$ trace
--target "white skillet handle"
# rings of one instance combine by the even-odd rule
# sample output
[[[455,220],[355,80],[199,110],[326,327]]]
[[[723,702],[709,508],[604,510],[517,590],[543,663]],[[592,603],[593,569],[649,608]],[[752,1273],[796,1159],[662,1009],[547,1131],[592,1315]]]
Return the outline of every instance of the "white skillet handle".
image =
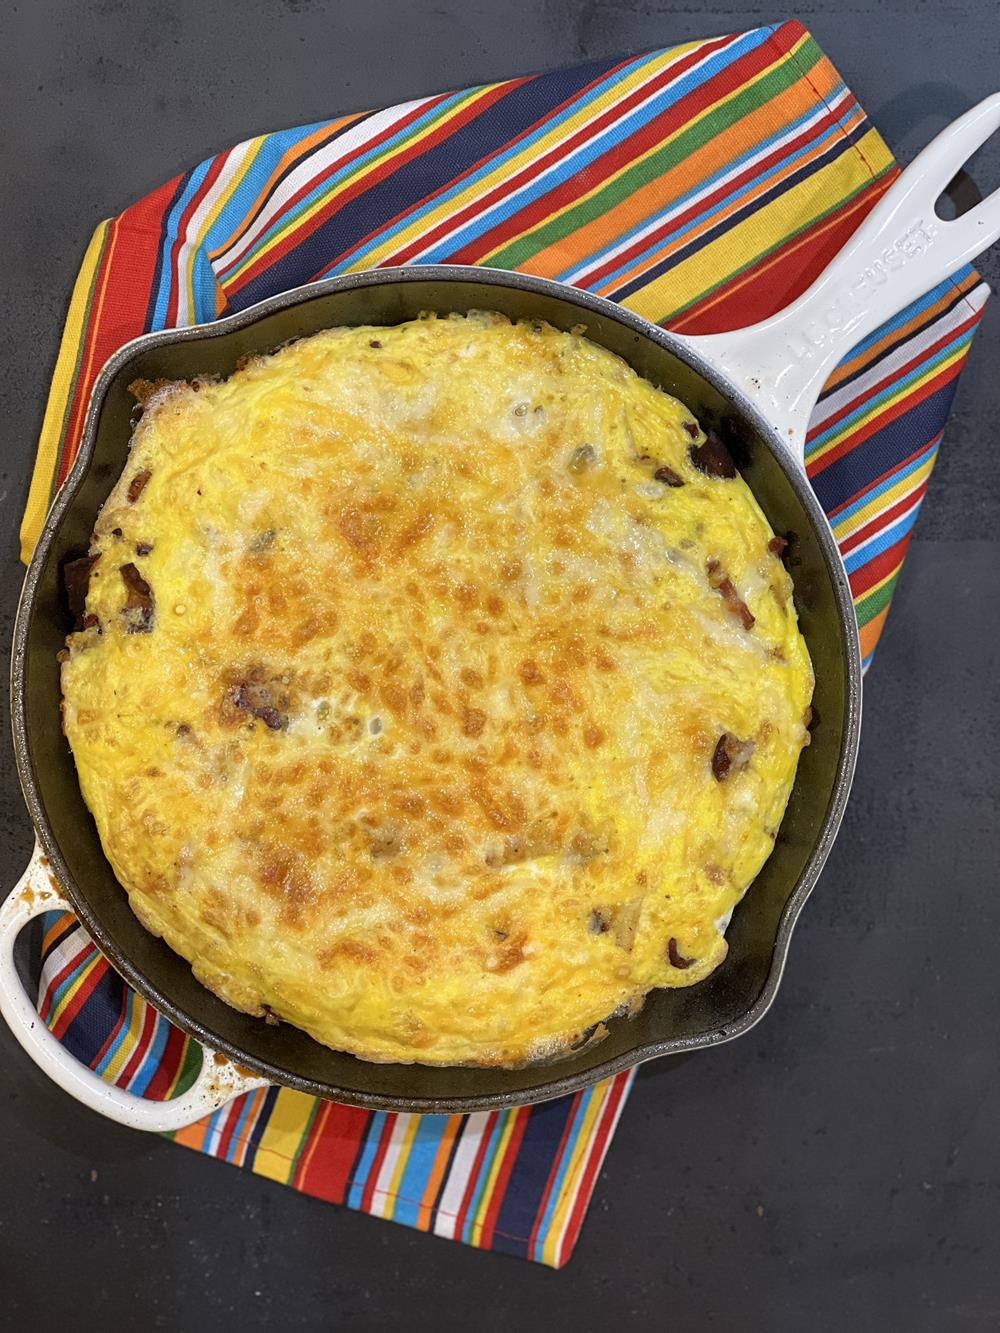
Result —
[[[52,1080],[80,1102],[108,1118],[128,1126],[149,1131],[169,1131],[188,1126],[244,1092],[267,1085],[267,1080],[245,1074],[224,1056],[202,1046],[202,1064],[196,1081],[184,1094],[167,1101],[148,1100],[109,1084],[71,1055],[49,1031],[21,983],[14,962],[14,944],[21,930],[33,917],[50,910],[72,910],[55,885],[37,844],[27,870],[0,910],[0,1010],[23,1049]]]
[[[1000,239],[1000,188],[959,219],[944,222],[935,215],[936,199],[967,160],[1000,126],[1000,92],[987,98],[939,134],[902,173],[827,268],[801,297],[767,321],[728,333],[690,337],[685,340],[752,398],[780,432],[796,459],[804,466],[805,437],[810,415],[832,369],[859,342]]]

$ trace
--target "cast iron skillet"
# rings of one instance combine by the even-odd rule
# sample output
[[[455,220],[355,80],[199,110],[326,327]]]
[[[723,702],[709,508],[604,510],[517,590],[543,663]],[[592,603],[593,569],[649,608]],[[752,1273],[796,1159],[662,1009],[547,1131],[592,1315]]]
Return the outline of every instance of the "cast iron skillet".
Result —
[[[19,773],[40,851],[0,915],[0,934],[9,944],[0,973],[0,1005],[23,1045],[63,1086],[104,1113],[147,1128],[176,1127],[247,1087],[270,1081],[352,1105],[393,1110],[451,1112],[515,1105],[559,1096],[655,1056],[692,1050],[738,1037],[761,1019],[775,997],[794,924],[830,850],[847,800],[859,739],[861,680],[856,625],[849,585],[833,536],[797,457],[808,415],[828,371],[849,347],[1000,235],[1000,197],[995,196],[953,224],[933,216],[933,201],[967,155],[1000,123],[1000,94],[945,131],[894,186],[824,276],[796,303],[757,329],[702,339],[681,339],[604,300],[562,285],[506,271],[445,266],[374,270],[339,277],[288,292],[210,325],[150,334],[123,347],[105,366],[94,388],[79,456],[46,521],[28,572],[16,621],[12,671],[12,716]],[[728,958],[706,981],[688,989],[654,991],[637,1017],[610,1021],[608,1038],[557,1062],[512,1070],[371,1064],[328,1049],[290,1025],[271,1026],[231,1009],[193,979],[189,965],[138,923],[103,853],[60,726],[58,652],[70,627],[59,578],[63,562],[86,551],[96,515],[126,461],[134,402],[126,387],[134,380],[230,374],[240,358],[332,326],[398,323],[424,311],[463,312],[474,309],[498,310],[514,319],[543,319],[564,330],[584,324],[587,337],[623,357],[643,376],[676,396],[725,439],[774,530],[796,534],[792,575],[800,623],[814,666],[816,727],[803,757],[774,851],[731,919]],[[43,1028],[13,975],[12,937],[25,919],[60,902],[60,892],[110,961],[131,986],[184,1031],[220,1055],[206,1060],[195,1088],[170,1104],[139,1103],[75,1065]],[[257,1077],[245,1079],[223,1056]]]

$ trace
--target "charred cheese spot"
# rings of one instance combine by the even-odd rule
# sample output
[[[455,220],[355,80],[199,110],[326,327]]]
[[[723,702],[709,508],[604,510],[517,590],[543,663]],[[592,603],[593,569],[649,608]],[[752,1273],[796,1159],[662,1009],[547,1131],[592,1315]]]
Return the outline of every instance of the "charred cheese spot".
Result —
[[[387,327],[331,330],[245,362],[227,382],[136,385],[144,404],[125,471],[100,514],[88,554],[66,573],[78,626],[62,664],[65,728],[105,850],[141,921],[192,962],[197,977],[241,1010],[301,1027],[326,1044],[377,1060],[506,1065],[549,1056],[601,1038],[609,1015],[635,1011],[650,988],[697,983],[722,961],[727,946],[718,929],[770,853],[807,735],[812,676],[778,542],[717,437],[707,437],[683,406],[581,336],[477,314]]]

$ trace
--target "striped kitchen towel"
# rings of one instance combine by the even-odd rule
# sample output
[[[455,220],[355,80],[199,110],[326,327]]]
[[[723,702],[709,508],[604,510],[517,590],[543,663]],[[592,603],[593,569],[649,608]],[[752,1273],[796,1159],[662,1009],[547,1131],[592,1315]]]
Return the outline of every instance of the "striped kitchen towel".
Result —
[[[384,110],[255,137],[194,167],[96,229],[76,285],[57,362],[22,532],[24,555],[30,553],[49,501],[74,458],[90,387],[104,359],[142,331],[215,318],[285,289],[335,273],[399,263],[458,262],[521,269],[587,287],[675,330],[693,333],[730,329],[768,316],[804,289],[869,211],[897,173],[892,156],[837,73],[801,25],[791,23],[420,99]],[[248,1094],[175,1138],[181,1143],[334,1202],[477,1245],[559,1266],[569,1257],[631,1080],[627,1074],[547,1105],[460,1117],[370,1114],[275,1088]],[[988,291],[968,268],[874,334],[837,369],[811,422],[808,470],[848,562],[867,666],[883,624],[961,369]],[[196,1055],[179,1033],[121,984],[70,916],[50,915],[35,936],[41,1015],[76,1054],[119,1085],[166,1098],[189,1081]]]

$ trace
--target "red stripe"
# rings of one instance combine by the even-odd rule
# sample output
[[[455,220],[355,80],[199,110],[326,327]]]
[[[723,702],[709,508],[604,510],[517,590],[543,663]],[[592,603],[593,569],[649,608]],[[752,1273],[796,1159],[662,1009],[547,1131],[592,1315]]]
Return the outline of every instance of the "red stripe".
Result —
[[[943,368],[937,375],[899,401],[889,405],[863,426],[852,432],[821,458],[807,461],[807,472],[810,477],[814,477],[876,434],[893,421],[904,415],[917,405],[930,397],[957,376],[961,368],[960,361]]]
[[[843,247],[893,180],[891,176],[881,178],[803,233],[790,238],[776,250],[764,255],[732,280],[735,284],[730,291],[712,289],[677,318],[666,317],[666,324],[672,331],[690,334],[722,332],[744,327],[775,314],[805,291]]]
[[[490,1112],[487,1117],[472,1167],[469,1173],[461,1202],[455,1217],[455,1228],[454,1235],[456,1239],[461,1239],[467,1215],[482,1168],[485,1157],[498,1117],[499,1112]]]
[[[118,1016],[96,1056],[91,1062],[91,1068],[95,1069],[99,1068],[118,1036],[124,1023],[128,1006],[128,997],[131,993],[127,987],[123,985],[120,989],[120,1003]]]
[[[170,249],[167,265],[167,272],[170,285],[165,324],[170,327],[176,326],[177,321],[180,291],[184,283],[178,269],[178,255],[187,238],[188,226],[194,213],[219,177],[233,150],[231,149],[216,156],[201,183],[185,207],[177,224],[175,237]]]
[[[62,984],[89,956],[97,952],[92,943],[88,940],[59,970],[47,983],[42,1003],[39,1009],[39,1013],[43,1020],[47,1018],[54,999],[55,993]]]
[[[534,1224],[528,1241],[527,1256],[532,1259],[542,1223],[554,1185],[578,1111],[582,1093],[575,1093],[573,1103],[567,1116],[557,1150],[553,1157],[545,1187],[539,1203]]]
[[[217,1143],[211,1154],[220,1160],[228,1160],[230,1147],[245,1104],[244,1097],[235,1098],[227,1105],[225,1122]]]
[[[314,175],[286,201],[282,203],[280,209],[269,225],[273,225],[289,215],[321,182],[330,180],[334,174],[365,154],[374,150],[393,136],[400,133],[421,117],[442,103],[450,94],[443,94],[423,100],[408,113],[384,128],[379,134],[368,139],[323,168]],[[246,255],[267,233],[266,227],[250,244],[244,246],[234,257],[217,271],[223,277],[237,267]],[[257,216],[262,212],[268,201],[265,201]],[[313,152],[319,152],[323,145],[319,145]]]
[[[145,1097],[154,1100],[165,1100],[183,1065],[186,1048],[186,1039],[184,1034],[172,1024],[168,1024],[168,1035],[157,1068],[144,1093]]]
[[[581,1227],[589,1202],[598,1170],[615,1121],[617,1111],[631,1077],[628,1073],[617,1075],[609,1093],[599,1121],[589,1147],[587,1163],[581,1178],[580,1186],[556,1255],[556,1265],[562,1267],[563,1256],[571,1254]]]
[[[155,1010],[135,995],[134,1004],[143,1004],[143,1021],[140,1036],[127,1063],[114,1082],[120,1087],[125,1088],[149,1052],[158,1017]]]
[[[520,79],[491,87],[461,111],[415,143],[388,158],[371,171],[363,174],[349,186],[291,231],[284,241],[257,258],[226,290],[231,294],[237,292],[262,272],[280,263],[282,259],[322,226],[342,207],[414,159],[454,134],[496,102],[527,81]],[[324,266],[324,271],[337,261],[331,259]]]
[[[901,472],[928,449],[930,442],[923,444],[891,469],[881,475],[860,491],[851,495],[839,505],[828,513],[831,523],[838,515],[897,474]],[[940,441],[940,432],[935,440]]]
[[[492,1244],[494,1231],[509,1180],[531,1113],[529,1108],[521,1108],[511,1113],[515,1115],[515,1123],[505,1149],[502,1162],[495,1178],[491,1197],[477,1244],[483,1248],[489,1248]]]
[[[558,186],[527,203],[520,209],[448,257],[451,263],[474,263],[512,238],[523,233],[579,199],[632,160],[661,145],[664,139],[714,104],[737,81],[742,83],[760,73],[775,63],[776,57],[764,43],[731,66],[695,88],[687,95],[614,145],[592,163]],[[505,195],[511,187],[506,182],[499,190]]]
[[[849,578],[852,594],[857,599],[896,570],[903,560],[910,537],[909,533],[854,572]]]
[[[494,204],[503,202],[512,192],[542,175],[547,167],[563,160],[573,151],[594,138],[609,125],[622,118],[639,103],[670,84],[705,56],[734,43],[739,37],[729,36],[704,44],[635,90],[621,102],[585,124],[567,140],[555,146],[488,193],[448,217],[396,252],[385,262],[406,263],[417,253],[474,218],[483,214]],[[607,77],[606,70],[601,76],[572,97],[567,99],[542,120],[531,126],[505,147],[505,152],[553,118]],[[478,169],[488,157],[475,164],[465,176]]]
[[[371,1212],[372,1200],[380,1170],[385,1158],[396,1120],[394,1116],[389,1115],[383,1125],[375,1155],[370,1168],[363,1188],[360,1206],[360,1211]]]
[[[103,288],[106,297],[98,320],[95,309],[90,310],[81,353],[79,378],[74,386],[72,403],[67,419],[57,478],[58,484],[63,480],[77,452],[85,412],[93,383],[106,360],[126,342],[146,331],[146,314],[157,261],[158,246],[150,240],[161,233],[164,214],[176,192],[179,178],[175,178],[133,205],[112,222],[101,265],[95,279],[95,297]]]
[[[922,364],[931,361],[935,355],[968,330],[972,329],[979,322],[980,312],[976,313],[943,335],[928,347],[922,350],[910,360],[856,396],[834,414],[817,423],[808,433],[807,443],[834,427],[868,402],[869,403],[888,387],[899,382]],[[924,330],[913,330],[907,340]]]
[[[307,1168],[298,1184],[312,1194],[327,1201],[339,1204],[344,1202],[359,1144],[371,1115],[367,1111],[331,1103],[329,1107],[329,1115],[321,1127]]]
[[[920,501],[927,488],[927,478],[910,494],[904,497],[887,509],[880,512],[861,528],[839,543],[842,554],[846,555],[889,526]]]
[[[844,113],[831,111],[795,138],[776,148],[763,159],[755,160],[736,176],[720,185],[709,195],[700,197],[681,213],[666,220],[660,227],[638,239],[625,250],[612,256],[596,269],[586,271],[582,280],[589,286],[595,286],[609,273],[626,265],[630,259],[639,256],[653,245],[665,239],[689,222],[708,212],[712,207],[737,191],[741,186],[758,178],[803,145],[813,141],[832,124],[838,124]],[[615,280],[620,282],[633,281],[635,274]],[[649,258],[649,265],[654,266],[658,259]]]

